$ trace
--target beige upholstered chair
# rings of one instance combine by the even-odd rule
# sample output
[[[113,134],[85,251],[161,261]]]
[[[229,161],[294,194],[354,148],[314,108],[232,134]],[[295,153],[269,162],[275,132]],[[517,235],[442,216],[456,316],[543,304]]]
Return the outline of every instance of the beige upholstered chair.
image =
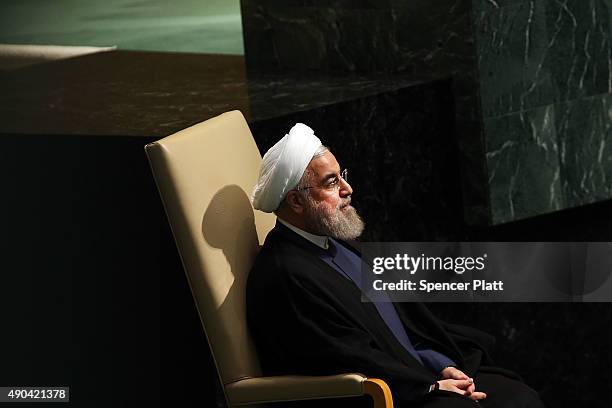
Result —
[[[231,111],[186,129],[146,146],[146,150],[166,211],[226,397],[229,406],[234,407],[269,402],[366,395],[372,395],[376,407],[393,407],[390,390],[383,381],[352,373],[318,377],[294,376],[262,377],[256,353],[247,332],[245,306],[245,288],[247,275],[260,246],[275,222],[275,216],[253,210],[248,197],[258,175],[261,157],[245,120],[240,111]]]

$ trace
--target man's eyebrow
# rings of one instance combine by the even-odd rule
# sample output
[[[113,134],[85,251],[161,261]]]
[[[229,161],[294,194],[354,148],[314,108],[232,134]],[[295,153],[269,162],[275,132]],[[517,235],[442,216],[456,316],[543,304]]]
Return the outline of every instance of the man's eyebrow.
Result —
[[[333,172],[329,173],[323,177],[322,182],[325,182],[329,180],[330,179],[337,177],[339,173],[336,173]]]

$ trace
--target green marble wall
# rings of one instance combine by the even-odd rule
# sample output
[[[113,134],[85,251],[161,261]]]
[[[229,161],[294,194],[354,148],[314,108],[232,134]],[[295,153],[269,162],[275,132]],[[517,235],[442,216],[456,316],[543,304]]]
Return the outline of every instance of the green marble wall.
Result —
[[[466,221],[471,224],[497,224],[612,198],[610,183],[612,176],[611,94],[612,90],[611,26],[612,0],[336,0],[241,0],[247,67],[250,72],[379,72],[426,77],[452,77],[455,102],[455,128],[463,177],[462,186]]]
[[[612,117],[611,0],[473,0],[472,18],[477,50],[480,79],[480,93],[490,191],[492,223],[500,223],[606,199],[612,198]]]

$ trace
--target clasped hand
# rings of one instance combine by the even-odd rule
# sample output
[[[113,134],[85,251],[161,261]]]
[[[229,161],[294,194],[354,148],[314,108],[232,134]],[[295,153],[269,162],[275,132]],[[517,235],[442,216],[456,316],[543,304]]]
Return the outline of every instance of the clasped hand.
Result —
[[[443,379],[438,381],[440,391],[441,390],[455,392],[476,401],[486,398],[486,393],[475,391],[475,385],[473,379],[468,376],[460,370],[454,367],[445,367],[440,374]]]

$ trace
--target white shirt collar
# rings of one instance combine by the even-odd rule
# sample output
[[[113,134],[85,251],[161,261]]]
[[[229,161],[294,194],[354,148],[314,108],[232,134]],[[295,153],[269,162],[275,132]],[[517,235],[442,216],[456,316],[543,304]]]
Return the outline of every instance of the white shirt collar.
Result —
[[[312,234],[301,229],[283,220],[279,217],[276,219],[282,224],[294,232],[323,249],[329,249],[329,236],[321,236]]]

